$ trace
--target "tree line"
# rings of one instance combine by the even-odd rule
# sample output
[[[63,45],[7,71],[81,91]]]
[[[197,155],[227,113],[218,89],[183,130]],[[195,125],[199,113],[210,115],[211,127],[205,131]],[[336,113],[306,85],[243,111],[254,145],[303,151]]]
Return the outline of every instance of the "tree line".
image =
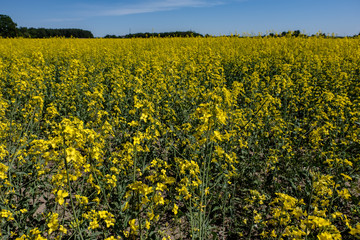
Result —
[[[20,27],[22,28],[18,28],[18,36],[28,38],[42,38],[59,37],[72,38],[70,37],[79,38],[94,38],[93,33],[92,35],[91,31],[79,29],[72,28],[70,29],[58,29],[38,28],[32,28]]]
[[[147,38],[158,37],[162,38],[171,37],[204,37],[202,34],[194,32],[195,31],[174,31],[176,32],[172,32],[152,33],[147,32],[143,33],[139,33],[129,34],[121,36],[111,35],[107,35],[103,38]]]
[[[6,15],[0,15],[0,37],[9,38],[17,37],[32,38],[41,38],[60,37],[71,38],[69,37],[80,38],[92,38],[94,37],[91,31],[73,28],[54,29],[48,28],[32,28],[22,27],[18,28],[16,23],[10,17]]]
[[[55,29],[47,28],[34,28],[20,27],[18,28],[16,23],[9,16],[0,14],[0,37],[9,38],[17,37],[32,38],[41,38],[60,37],[71,38],[69,37],[78,38],[94,38],[92,32],[87,30],[72,28]],[[193,31],[173,31],[175,32],[151,33],[147,32],[143,33],[137,33],[124,35],[120,36],[112,35],[107,35],[103,38],[145,38],[158,37],[162,38],[169,37],[213,37],[208,34],[204,35],[197,33]],[[285,31],[281,33],[271,33],[264,35],[259,37],[313,37],[313,36],[320,37],[338,37],[334,35],[327,35],[324,33],[319,33],[312,35],[307,35],[300,32],[300,30],[293,31]],[[360,33],[353,36],[346,36],[349,37],[359,37]],[[233,37],[243,37],[238,35],[230,35]],[[249,36],[252,37],[258,37],[260,36]]]

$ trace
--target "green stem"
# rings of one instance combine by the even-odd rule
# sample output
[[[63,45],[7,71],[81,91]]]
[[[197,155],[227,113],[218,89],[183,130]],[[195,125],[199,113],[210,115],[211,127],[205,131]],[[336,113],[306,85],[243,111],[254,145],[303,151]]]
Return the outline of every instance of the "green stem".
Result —
[[[80,239],[83,240],[84,240],[79,226],[79,222],[78,218],[76,214],[75,208],[72,195],[71,186],[68,170],[68,164],[67,164],[65,148],[64,149],[64,161],[65,165],[66,173],[68,184],[68,191],[70,196],[70,200],[72,208],[73,213],[75,218],[76,223],[76,227],[79,233]],[[64,139],[64,147],[65,145],[65,137]]]
[[[312,201],[313,191],[313,181],[311,178],[311,190],[309,202],[307,212],[307,221],[308,221],[310,213],[311,201]],[[307,233],[308,229],[307,225],[308,226],[307,224],[305,230],[306,235],[305,236],[305,240],[309,239],[308,238]]]

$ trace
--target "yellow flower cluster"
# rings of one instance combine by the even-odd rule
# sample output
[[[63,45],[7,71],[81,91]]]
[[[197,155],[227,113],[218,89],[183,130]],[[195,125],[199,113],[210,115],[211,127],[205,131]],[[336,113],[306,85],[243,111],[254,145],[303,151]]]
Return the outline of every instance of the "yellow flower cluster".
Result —
[[[233,37],[212,38],[88,39],[0,39],[0,226],[2,239],[205,239],[213,237],[233,239],[351,239],[360,237],[360,38],[286,37]]]

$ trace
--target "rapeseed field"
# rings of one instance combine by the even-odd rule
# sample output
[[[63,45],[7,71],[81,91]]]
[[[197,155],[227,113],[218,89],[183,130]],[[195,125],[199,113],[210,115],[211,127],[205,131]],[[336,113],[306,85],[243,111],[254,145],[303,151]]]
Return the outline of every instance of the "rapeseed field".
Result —
[[[0,39],[0,226],[2,239],[107,239],[321,239],[360,239],[360,38],[344,38],[302,37],[262,38],[211,37],[205,38],[96,39]]]

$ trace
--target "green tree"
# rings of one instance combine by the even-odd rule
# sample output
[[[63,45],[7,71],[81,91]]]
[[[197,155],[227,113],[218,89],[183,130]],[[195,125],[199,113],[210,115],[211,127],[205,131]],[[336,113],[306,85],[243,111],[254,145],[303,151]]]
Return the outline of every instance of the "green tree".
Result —
[[[0,36],[3,37],[16,37],[17,35],[17,24],[13,22],[13,21],[9,16],[5,15],[0,15]]]

